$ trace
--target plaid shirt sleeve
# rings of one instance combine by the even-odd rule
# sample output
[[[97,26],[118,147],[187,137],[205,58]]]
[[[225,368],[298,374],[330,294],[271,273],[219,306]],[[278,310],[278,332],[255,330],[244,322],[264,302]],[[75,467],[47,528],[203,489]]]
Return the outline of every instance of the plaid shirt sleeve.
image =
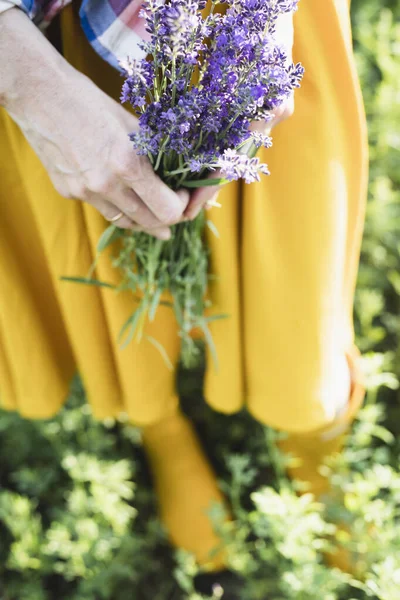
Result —
[[[138,16],[143,0],[83,0],[80,10],[81,25],[88,40],[98,54],[114,67],[120,69],[119,61],[128,58],[141,58],[144,52],[139,49],[138,44],[146,35],[143,19]],[[42,31],[50,22],[71,0],[0,0],[0,13],[13,7],[17,7],[23,10],[27,15]]]
[[[83,0],[80,10],[81,23],[86,36],[89,41],[98,54],[113,66],[119,69],[119,60],[123,60],[128,57],[135,58],[140,58],[144,55],[137,45],[141,40],[146,38],[144,20],[139,17],[139,13],[143,0]]]
[[[13,7],[17,7],[23,10],[27,15],[36,25],[42,29],[45,29],[55,15],[65,6],[70,3],[71,0],[0,0],[0,13],[5,11]]]

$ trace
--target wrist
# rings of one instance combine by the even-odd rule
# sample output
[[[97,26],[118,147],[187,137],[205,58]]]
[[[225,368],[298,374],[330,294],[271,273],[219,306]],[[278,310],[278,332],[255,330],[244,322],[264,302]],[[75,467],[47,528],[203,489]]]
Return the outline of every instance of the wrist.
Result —
[[[72,68],[54,48],[23,11],[17,8],[12,8],[0,14],[0,106],[4,106],[9,112],[18,114],[27,105],[32,105],[42,101],[47,91],[56,88],[60,79],[64,79]]]

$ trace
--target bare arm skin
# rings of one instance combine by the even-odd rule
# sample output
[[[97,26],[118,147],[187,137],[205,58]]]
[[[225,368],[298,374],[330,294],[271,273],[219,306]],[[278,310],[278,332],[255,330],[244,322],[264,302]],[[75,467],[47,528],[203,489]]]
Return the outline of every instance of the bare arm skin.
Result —
[[[134,153],[127,134],[138,128],[137,119],[93,84],[88,78],[77,71],[56,51],[25,14],[16,7],[0,14],[0,105],[4,107],[19,126],[45,167],[55,188],[62,196],[83,201],[93,205],[108,221],[122,211],[125,215],[115,223],[120,227],[144,230],[165,240],[170,234],[168,226],[180,220],[190,198],[186,190],[175,194],[155,175],[148,159]]]

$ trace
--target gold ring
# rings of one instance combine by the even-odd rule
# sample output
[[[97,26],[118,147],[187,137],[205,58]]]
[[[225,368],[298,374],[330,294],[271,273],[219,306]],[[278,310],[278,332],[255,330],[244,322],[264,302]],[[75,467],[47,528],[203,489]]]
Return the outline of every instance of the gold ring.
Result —
[[[111,223],[118,221],[120,218],[124,216],[124,213],[122,211],[120,212],[112,218],[108,219]]]

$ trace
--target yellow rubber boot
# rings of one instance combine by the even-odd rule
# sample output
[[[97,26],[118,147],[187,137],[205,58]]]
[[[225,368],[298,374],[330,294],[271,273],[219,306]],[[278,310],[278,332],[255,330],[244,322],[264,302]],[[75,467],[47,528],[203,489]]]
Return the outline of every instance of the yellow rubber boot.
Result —
[[[352,383],[350,397],[347,409],[334,423],[325,428],[306,434],[290,434],[286,439],[279,441],[279,446],[282,451],[291,455],[297,459],[295,465],[288,467],[288,473],[290,477],[306,484],[305,492],[314,494],[317,500],[323,501],[325,496],[330,493],[330,487],[329,480],[320,473],[320,467],[325,463],[326,459],[342,451],[344,445],[352,423],[363,403],[365,396],[364,378],[359,365],[360,354],[355,347],[348,357]],[[339,551],[327,558],[330,564],[346,571],[352,571],[354,566],[347,552]]]
[[[176,547],[184,549],[194,554],[199,565],[208,570],[224,569],[225,563],[221,541],[214,531],[210,518],[206,513],[215,502],[224,504],[223,496],[219,490],[215,476],[202,450],[195,431],[189,420],[180,413],[178,413],[143,429],[144,446],[150,463],[158,498],[160,517],[168,532],[171,541]],[[216,548],[221,549],[214,555]]]

